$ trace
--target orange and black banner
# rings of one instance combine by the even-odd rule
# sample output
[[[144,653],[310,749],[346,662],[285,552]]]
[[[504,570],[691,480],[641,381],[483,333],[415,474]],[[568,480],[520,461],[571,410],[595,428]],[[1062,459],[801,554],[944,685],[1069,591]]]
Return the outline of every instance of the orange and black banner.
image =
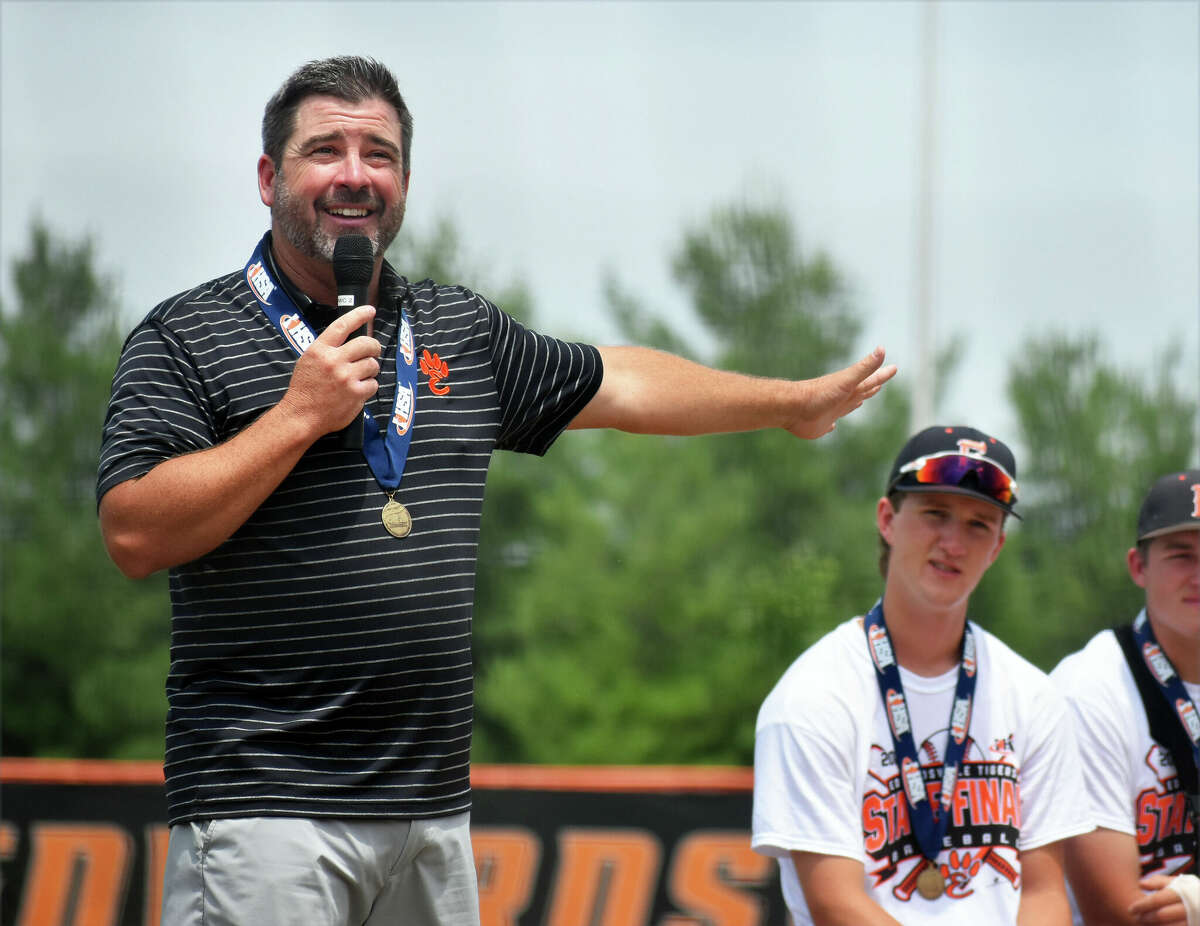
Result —
[[[750,851],[751,770],[747,769],[483,766],[473,769],[472,835],[479,882],[483,926],[782,926],[787,922],[774,861]],[[158,926],[167,838],[166,807],[160,766],[150,763],[0,759],[0,922],[14,926]]]

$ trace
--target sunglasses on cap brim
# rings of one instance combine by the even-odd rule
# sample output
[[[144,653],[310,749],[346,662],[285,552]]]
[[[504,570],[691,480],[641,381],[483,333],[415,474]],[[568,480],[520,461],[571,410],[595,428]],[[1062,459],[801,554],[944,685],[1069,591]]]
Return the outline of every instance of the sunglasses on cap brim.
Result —
[[[999,463],[984,457],[965,455],[955,451],[947,451],[917,458],[901,467],[893,484],[893,489],[903,475],[912,474],[918,483],[924,485],[960,486],[969,474],[973,473],[977,480],[971,487],[1004,505],[1012,505],[1016,499],[1017,481]]]

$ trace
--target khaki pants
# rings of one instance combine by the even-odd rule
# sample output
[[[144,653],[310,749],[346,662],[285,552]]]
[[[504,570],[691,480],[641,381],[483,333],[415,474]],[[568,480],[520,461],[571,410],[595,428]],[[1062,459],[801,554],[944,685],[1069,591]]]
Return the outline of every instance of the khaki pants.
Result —
[[[278,817],[234,818],[197,821],[171,826],[166,866],[162,926],[453,926],[479,926],[477,886],[469,832],[469,813],[412,821],[355,821]]]

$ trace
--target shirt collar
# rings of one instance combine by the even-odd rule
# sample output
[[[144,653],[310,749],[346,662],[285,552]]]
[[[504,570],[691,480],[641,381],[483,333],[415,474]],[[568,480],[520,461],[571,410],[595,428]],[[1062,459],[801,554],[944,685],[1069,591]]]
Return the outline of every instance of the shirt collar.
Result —
[[[264,259],[273,278],[277,280],[293,303],[313,324],[322,329],[340,313],[337,307],[315,301],[297,287],[283,271],[275,259],[273,251],[272,233],[267,231],[267,247],[263,249]],[[376,307],[381,312],[393,312],[395,305],[396,281],[400,279],[385,259],[380,276],[378,301],[382,304]]]

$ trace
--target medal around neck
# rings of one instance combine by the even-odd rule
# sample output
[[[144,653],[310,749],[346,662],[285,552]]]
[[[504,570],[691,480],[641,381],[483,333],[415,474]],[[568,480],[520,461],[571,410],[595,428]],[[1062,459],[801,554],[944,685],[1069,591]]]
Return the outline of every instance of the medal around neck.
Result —
[[[946,882],[936,861],[948,830],[959,771],[967,746],[978,667],[975,640],[969,623],[964,627],[956,685],[942,760],[940,795],[935,805],[928,791],[919,757],[898,663],[887,628],[881,600],[862,618],[866,640],[892,739],[903,785],[902,792],[908,804],[913,831],[924,858],[917,876],[916,887],[921,896],[929,900],[940,898],[946,890]]]
[[[406,537],[412,531],[412,520],[411,515],[406,506],[390,498],[381,511],[381,518],[385,529],[393,536],[399,539]]]
[[[918,875],[916,885],[918,893],[927,900],[935,900],[941,897],[945,891],[946,883],[938,865],[927,860],[924,867]]]
[[[411,327],[402,300],[397,305],[400,327],[395,361],[397,381],[391,422],[381,429],[367,408],[362,411],[363,434],[361,452],[380,487],[391,497],[401,482],[411,442],[418,385],[415,346]],[[245,278],[264,313],[294,353],[299,357],[316,341],[316,335],[282,285],[272,280],[266,257],[270,232],[268,232],[256,247],[245,269]],[[411,531],[411,519],[403,505],[390,503],[385,507],[384,522],[389,531],[397,536],[404,536]]]

